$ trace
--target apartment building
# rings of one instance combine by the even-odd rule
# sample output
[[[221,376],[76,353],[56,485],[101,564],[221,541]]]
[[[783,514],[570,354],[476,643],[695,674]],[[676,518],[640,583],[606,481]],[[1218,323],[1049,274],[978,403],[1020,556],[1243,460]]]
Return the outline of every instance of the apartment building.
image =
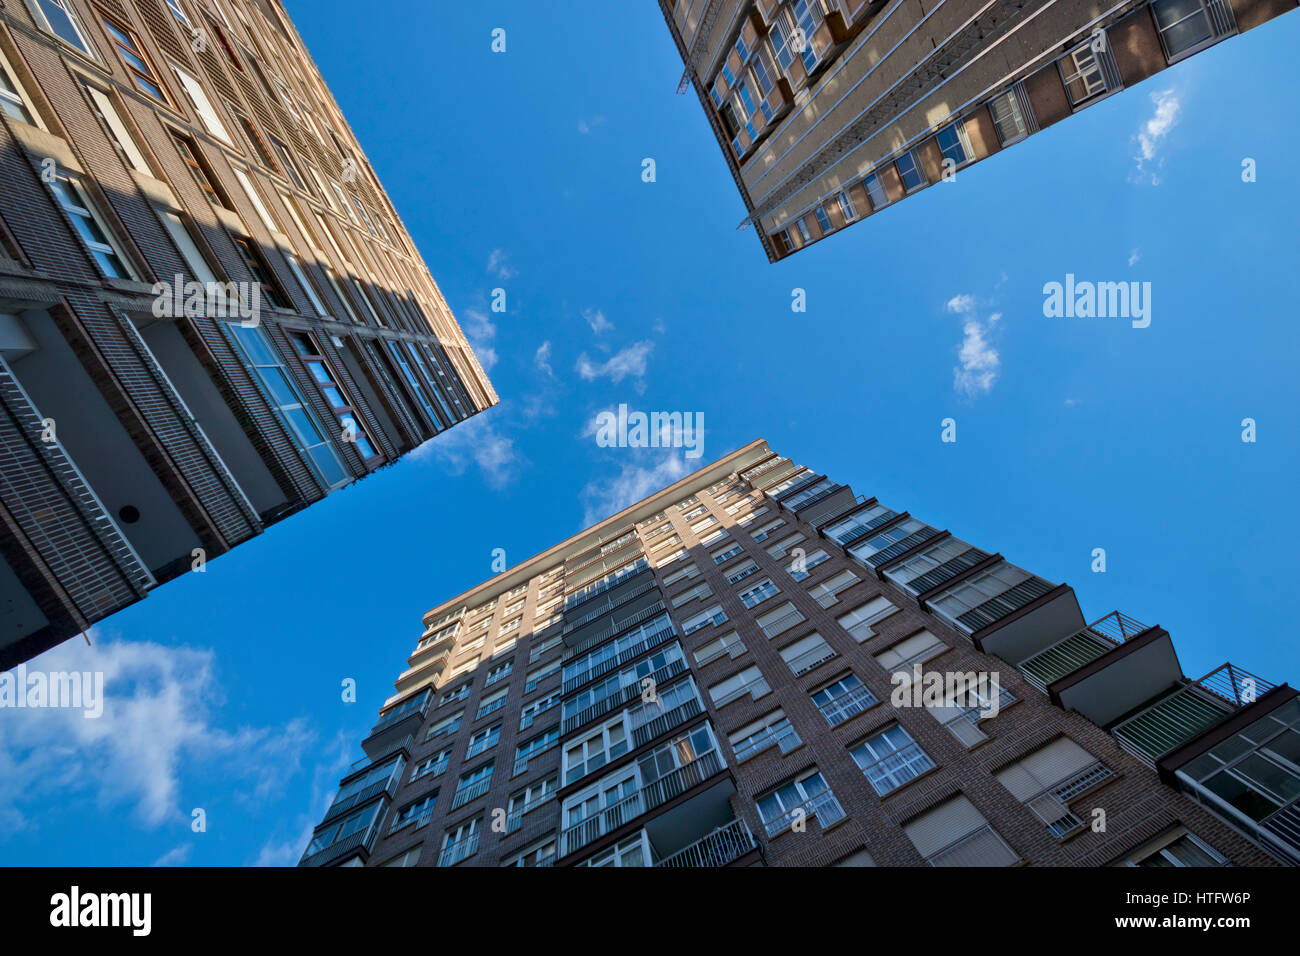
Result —
[[[781,259],[934,184],[956,180],[959,171],[1213,45],[1298,7],[1295,0],[696,0],[658,0],[685,65],[681,91],[693,84],[747,208],[741,227],[754,226],[770,262]]]
[[[1226,664],[1201,677],[1184,675],[1168,631],[1115,611],[1088,621],[1069,586],[1051,582],[902,509],[781,456],[760,439],[425,614],[422,634],[354,765],[306,849],[300,865],[560,866],[1095,866],[1292,865],[1300,861],[1300,703],[1295,690]],[[927,693],[937,681],[957,693]]]
[[[254,536],[269,526],[383,466],[497,401],[496,394],[279,0],[10,0],[0,13],[0,669],[28,659]]]

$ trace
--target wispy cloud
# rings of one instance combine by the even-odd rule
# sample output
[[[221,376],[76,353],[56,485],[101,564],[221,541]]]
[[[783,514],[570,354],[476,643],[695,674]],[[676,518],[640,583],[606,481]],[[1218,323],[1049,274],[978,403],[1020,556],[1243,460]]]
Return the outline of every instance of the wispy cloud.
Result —
[[[291,867],[296,865],[308,845],[317,824],[327,810],[335,795],[338,781],[350,768],[356,742],[340,731],[325,750],[324,757],[316,767],[312,778],[310,799],[304,812],[297,815],[293,822],[275,832],[265,841],[250,865],[260,867]],[[291,830],[290,836],[284,836],[285,829]]]
[[[513,438],[507,437],[498,431],[492,416],[501,414],[502,405],[471,418],[429,440],[411,453],[410,458],[415,461],[436,460],[455,474],[462,474],[472,466],[476,466],[489,486],[499,490],[511,484],[527,461],[516,448]]]
[[[1172,88],[1151,92],[1150,98],[1154,108],[1153,114],[1141,127],[1135,137],[1138,150],[1136,157],[1136,169],[1132,179],[1136,182],[1146,181],[1153,185],[1160,185],[1164,159],[1160,154],[1160,150],[1166,138],[1177,124],[1181,114],[1182,106],[1181,94]]]
[[[989,393],[998,379],[1001,366],[1000,353],[988,342],[992,331],[1002,317],[1000,313],[993,313],[986,319],[981,319],[975,298],[968,294],[961,294],[949,300],[946,307],[949,312],[961,316],[963,321],[963,339],[957,350],[959,364],[954,369],[954,388],[958,394],[966,398],[975,398]]]
[[[1131,252],[1128,260],[1128,264],[1130,267],[1136,265],[1138,261],[1140,261],[1142,254],[1141,249],[1135,247]]]
[[[254,806],[278,796],[297,771],[315,736],[304,721],[295,719],[280,727],[243,726],[230,729],[218,725],[213,714],[222,700],[215,653],[209,649],[116,640],[99,641],[102,632],[94,630],[90,649],[71,641],[53,649],[28,666],[47,671],[87,671],[104,673],[104,709],[99,719],[86,719],[79,709],[12,710],[0,722],[0,834],[33,825],[28,810],[80,793],[92,794],[102,808],[127,807],[148,827],[190,819],[192,806],[182,804],[183,775],[220,776]],[[190,797],[202,807],[202,796]]]
[[[174,867],[186,865],[192,854],[193,844],[182,844],[167,852],[153,863],[152,867]]]
[[[537,348],[534,358],[535,367],[541,372],[549,377],[554,377],[554,373],[553,368],[550,363],[552,354],[552,344],[548,339]]]
[[[486,269],[488,273],[504,280],[512,279],[518,272],[508,264],[508,255],[503,249],[494,249],[490,254]]]
[[[497,363],[499,358],[494,346],[497,330],[496,325],[486,313],[479,309],[470,309],[463,312],[462,328],[484,371],[489,372]]]
[[[599,334],[612,330],[614,326],[599,309],[587,308],[582,311],[583,317],[588,323],[594,333]]]
[[[579,357],[576,369],[582,379],[590,382],[604,377],[616,384],[627,378],[643,379],[647,370],[649,357],[654,349],[654,343],[650,341],[641,341],[625,347],[612,355],[605,362],[595,362],[584,352]]]
[[[583,489],[580,496],[584,509],[584,526],[590,526],[682,478],[691,470],[682,453],[675,453],[650,466],[625,464],[617,475],[605,481],[596,480],[588,483]]]
[[[587,135],[595,128],[605,124],[605,116],[596,116],[589,119],[584,119],[580,118],[577,124],[577,129],[580,134]]]

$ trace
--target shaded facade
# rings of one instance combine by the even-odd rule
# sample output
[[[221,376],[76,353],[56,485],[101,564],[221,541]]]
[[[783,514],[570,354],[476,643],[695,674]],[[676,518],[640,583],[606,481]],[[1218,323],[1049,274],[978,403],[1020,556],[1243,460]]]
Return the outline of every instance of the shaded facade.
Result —
[[[424,630],[374,728],[302,858],[301,865],[553,866],[904,865],[1292,865],[1300,859],[1300,704],[1296,692],[1227,664],[1198,679],[1184,676],[1168,632],[1115,611],[1088,624],[1069,585],[1052,583],[911,514],[774,453],[761,439],[425,614]],[[928,694],[936,678],[959,693]]]
[[[658,0],[687,70],[682,82],[693,84],[746,205],[744,226],[754,226],[770,261],[778,260],[930,186],[955,177],[959,171],[1202,50],[1298,7],[1295,0],[828,0]]]
[[[19,0],[0,7],[0,668],[28,659],[319,500],[497,402],[494,390],[282,6],[269,0]]]

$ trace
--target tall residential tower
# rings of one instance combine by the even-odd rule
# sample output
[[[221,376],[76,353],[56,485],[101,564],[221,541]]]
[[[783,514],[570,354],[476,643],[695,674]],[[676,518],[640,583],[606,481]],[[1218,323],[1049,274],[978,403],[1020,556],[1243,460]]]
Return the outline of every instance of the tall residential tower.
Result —
[[[1115,611],[1088,623],[1068,585],[1052,583],[919,518],[776,454],[761,439],[425,614],[423,634],[363,747],[366,757],[345,780],[303,857],[302,865],[544,866],[911,865],[1293,865],[1300,861],[1300,702],[1295,691],[1226,664],[1195,680],[1184,675],[1168,632]]]
[[[495,393],[294,27],[277,0],[12,0],[0,4],[0,669],[26,660],[266,529],[497,402]]]
[[[694,86],[748,210],[742,226],[754,226],[770,261],[775,261],[892,204],[1206,48],[1297,7],[1297,0],[658,0],[687,70],[681,87]]]

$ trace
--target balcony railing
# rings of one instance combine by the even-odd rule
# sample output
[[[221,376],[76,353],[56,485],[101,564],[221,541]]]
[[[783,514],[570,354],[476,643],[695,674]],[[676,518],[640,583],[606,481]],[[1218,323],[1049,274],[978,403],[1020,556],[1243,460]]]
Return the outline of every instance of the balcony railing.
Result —
[[[446,845],[442,850],[439,857],[438,866],[447,867],[454,865],[476,853],[479,845],[479,834],[476,832],[461,840]]]
[[[455,809],[486,793],[490,789],[491,778],[489,777],[469,785],[460,787],[456,791],[452,800],[451,809]]]
[[[744,820],[737,819],[729,822],[658,862],[655,866],[670,868],[724,867],[757,848],[758,844]]]
[[[837,652],[827,644],[821,647],[817,647],[798,655],[786,662],[795,676],[801,676],[837,656]]]
[[[739,477],[743,480],[752,484],[755,479],[771,470],[784,464],[790,464],[789,459],[777,457],[768,462],[739,473]]]
[[[567,855],[579,850],[604,834],[615,830],[720,772],[725,767],[717,751],[712,749],[630,795],[590,815],[562,832],[561,853]]]
[[[676,634],[670,619],[661,626],[634,643],[620,650],[614,655],[602,661],[579,670],[573,669],[579,661],[575,661],[565,667],[566,674],[563,681],[562,692],[567,694],[598,678],[607,674],[653,647],[666,642]]]
[[[631,588],[621,591],[617,595],[606,596],[598,603],[585,607],[582,616],[569,618],[567,611],[563,633],[567,635],[640,596],[657,588],[657,582],[651,577],[638,583]],[[648,568],[622,579],[618,584],[622,584],[647,572]]]
[[[1098,761],[1031,796],[1022,801],[1043,821],[1052,837],[1061,839],[1084,828],[1084,822],[1072,812],[1068,805],[1071,800],[1113,776],[1113,772],[1104,764]]]
[[[1021,662],[1017,667],[1028,682],[1045,693],[1050,684],[1072,673],[1148,628],[1144,625],[1118,611],[1114,612],[1050,646]]]
[[[601,628],[586,635],[583,640],[572,647],[573,653],[584,653],[589,649],[617,635],[659,615],[665,613],[667,609],[662,600],[657,600],[650,605],[624,617],[611,617],[610,622]],[[570,635],[565,633],[566,640]]]
[[[698,698],[692,698],[671,710],[645,722],[633,729],[633,742],[635,747],[640,747],[672,728],[702,713],[704,709],[702,704]]]
[[[1153,768],[1158,758],[1223,721],[1230,715],[1274,688],[1273,684],[1227,663],[1196,681],[1192,681],[1112,728],[1112,733],[1123,748]]]
[[[797,821],[804,821],[811,816],[815,816],[823,830],[842,819],[845,813],[832,791],[828,789],[801,804],[770,820],[765,822],[766,833],[771,838],[791,829]]]
[[[734,745],[735,758],[739,763],[773,746],[777,746],[782,754],[786,754],[802,744],[802,740],[787,719]]]
[[[591,720],[622,706],[640,696],[642,692],[641,681],[622,687],[617,693],[594,702],[582,710],[564,717],[563,732],[567,734]],[[646,676],[656,686],[687,670],[688,666],[683,658],[678,658]]]

